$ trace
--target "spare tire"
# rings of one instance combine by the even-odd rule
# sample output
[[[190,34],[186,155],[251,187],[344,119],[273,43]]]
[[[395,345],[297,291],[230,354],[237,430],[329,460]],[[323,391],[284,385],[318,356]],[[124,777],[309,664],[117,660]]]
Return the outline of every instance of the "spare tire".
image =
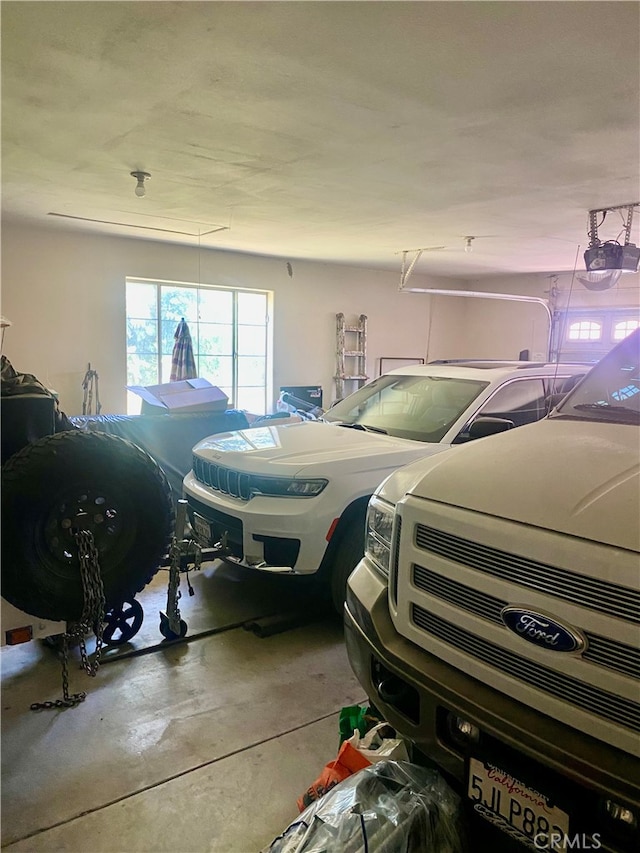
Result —
[[[84,598],[75,533],[81,529],[91,530],[97,551],[107,610],[136,594],[152,579],[169,547],[176,521],[170,487],[162,469],[145,451],[127,440],[109,434],[68,431],[49,436],[25,447],[11,457],[2,468],[2,595],[14,606],[38,618],[76,622],[82,615]]]

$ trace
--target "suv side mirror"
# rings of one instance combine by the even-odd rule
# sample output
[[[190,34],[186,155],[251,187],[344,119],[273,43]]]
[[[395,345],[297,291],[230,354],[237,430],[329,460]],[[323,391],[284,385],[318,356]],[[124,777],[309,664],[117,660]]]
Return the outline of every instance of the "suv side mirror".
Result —
[[[514,422],[508,419],[486,416],[480,416],[472,422],[469,428],[469,438],[474,439],[481,438],[500,433],[507,430],[514,428]]]

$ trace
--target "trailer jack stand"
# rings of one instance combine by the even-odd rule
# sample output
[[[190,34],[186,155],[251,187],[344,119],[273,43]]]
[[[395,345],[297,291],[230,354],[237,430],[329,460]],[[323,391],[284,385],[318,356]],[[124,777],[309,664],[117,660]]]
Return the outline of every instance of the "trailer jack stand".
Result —
[[[190,595],[195,594],[188,578],[188,571],[200,569],[204,552],[198,542],[184,536],[186,521],[187,500],[181,499],[178,503],[175,532],[169,552],[169,580],[168,584],[166,612],[160,611],[160,632],[166,640],[173,640],[185,638],[188,628],[187,623],[182,619],[178,602],[181,597],[180,584],[180,573],[185,572]],[[213,548],[205,550],[206,559],[213,559],[227,555],[229,551],[227,546],[225,533],[221,542]]]

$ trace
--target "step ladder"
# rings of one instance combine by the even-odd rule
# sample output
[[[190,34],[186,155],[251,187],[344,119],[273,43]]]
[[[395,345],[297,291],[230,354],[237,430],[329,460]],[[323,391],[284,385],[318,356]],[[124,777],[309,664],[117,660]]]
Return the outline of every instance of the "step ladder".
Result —
[[[337,335],[337,368],[335,377],[336,391],[336,399],[338,400],[362,386],[369,378],[366,374],[366,356],[367,316],[361,313],[355,325],[347,325],[344,313],[336,313]],[[344,383],[349,383],[348,387]]]

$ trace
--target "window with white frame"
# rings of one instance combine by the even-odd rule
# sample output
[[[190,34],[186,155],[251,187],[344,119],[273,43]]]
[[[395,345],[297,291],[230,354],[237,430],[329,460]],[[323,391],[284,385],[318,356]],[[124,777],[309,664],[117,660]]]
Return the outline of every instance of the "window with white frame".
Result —
[[[600,340],[602,336],[602,324],[600,323],[587,320],[583,320],[572,323],[569,327],[567,336],[569,341],[589,341]]]
[[[251,290],[133,279],[126,279],[127,385],[151,385],[169,382],[175,331],[180,319],[185,318],[190,330],[198,376],[219,387],[229,398],[229,407],[245,409],[257,414],[266,413],[272,383],[270,362],[271,344],[269,319],[272,295],[269,291]],[[140,408],[140,398],[129,392],[127,403],[128,413],[137,413]]]
[[[612,339],[617,342],[622,340],[640,326],[640,320],[634,319],[628,319],[615,323],[613,330]]]

